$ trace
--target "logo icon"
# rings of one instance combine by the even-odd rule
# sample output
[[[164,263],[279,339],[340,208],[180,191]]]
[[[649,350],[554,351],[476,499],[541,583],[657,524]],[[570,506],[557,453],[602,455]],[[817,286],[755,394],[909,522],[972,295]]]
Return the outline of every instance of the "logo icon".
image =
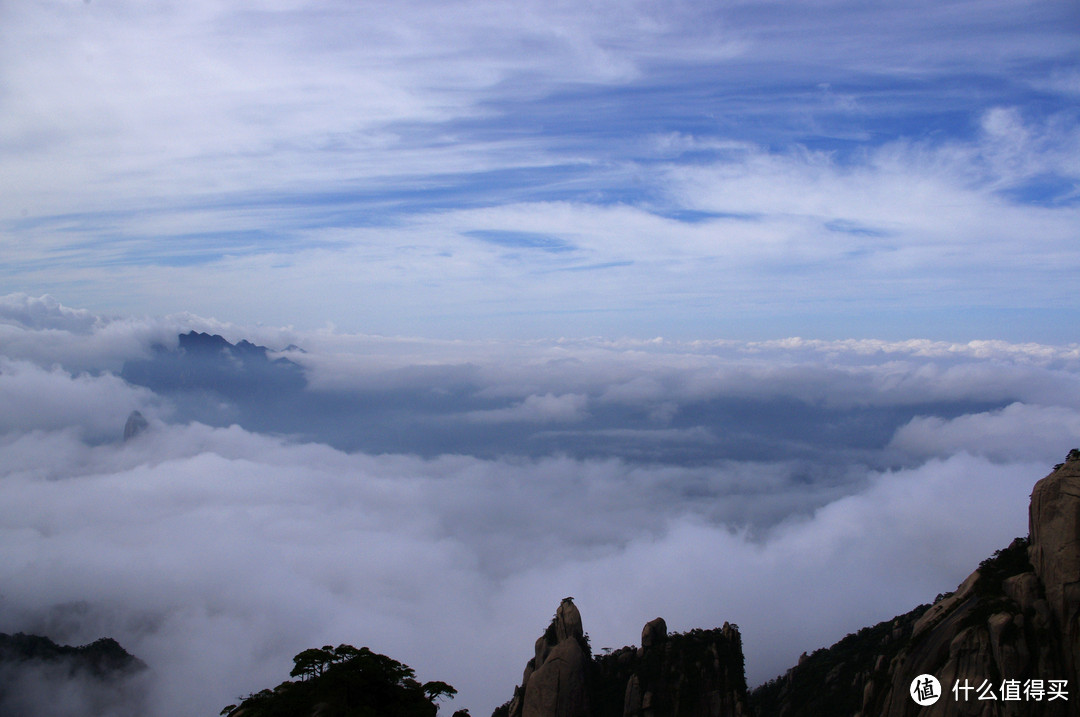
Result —
[[[909,692],[916,703],[921,706],[927,706],[935,704],[941,696],[941,686],[939,681],[932,675],[926,674],[921,674],[912,681]]]

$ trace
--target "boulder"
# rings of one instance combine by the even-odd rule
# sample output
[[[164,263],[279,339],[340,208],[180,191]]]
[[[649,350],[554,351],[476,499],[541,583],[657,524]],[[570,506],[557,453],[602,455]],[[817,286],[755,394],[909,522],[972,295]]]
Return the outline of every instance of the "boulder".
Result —
[[[642,631],[641,640],[641,646],[645,651],[652,647],[661,645],[667,639],[667,628],[665,620],[661,617],[658,617],[653,620],[646,623]]]

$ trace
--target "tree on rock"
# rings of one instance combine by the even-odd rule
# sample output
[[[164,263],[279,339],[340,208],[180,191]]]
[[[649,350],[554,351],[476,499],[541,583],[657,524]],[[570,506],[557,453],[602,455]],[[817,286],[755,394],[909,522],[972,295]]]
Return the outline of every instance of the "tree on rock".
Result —
[[[335,658],[334,653],[323,649],[310,648],[301,652],[293,658],[294,667],[289,675],[293,677],[299,677],[303,680],[312,679],[322,675],[326,668]]]
[[[435,717],[438,710],[436,699],[455,696],[456,690],[447,683],[439,681],[419,683],[412,668],[387,656],[376,653],[365,647],[358,648],[340,644],[336,649],[329,646],[304,650],[293,658],[294,666],[290,676],[300,678],[300,682],[286,681],[273,690],[265,690],[248,696],[239,705],[226,708],[221,714],[231,717],[301,717],[318,713],[321,717]]]

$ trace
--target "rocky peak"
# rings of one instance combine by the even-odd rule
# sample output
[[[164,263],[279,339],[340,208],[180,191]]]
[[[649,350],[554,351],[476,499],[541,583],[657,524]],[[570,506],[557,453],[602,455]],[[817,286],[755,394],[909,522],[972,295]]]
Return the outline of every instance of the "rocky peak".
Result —
[[[561,642],[569,638],[581,640],[584,634],[580,612],[574,603],[572,597],[566,597],[562,601],[556,611],[555,618],[556,641]]]
[[[533,658],[526,665],[521,685],[515,689],[512,700],[494,711],[493,717],[663,717],[670,714],[691,717],[716,717],[743,715],[746,689],[741,640],[737,627],[726,623],[722,628],[669,635],[664,618],[653,619],[643,626],[641,648],[627,647],[593,658],[574,599],[565,597],[545,633],[536,641]]]
[[[643,628],[641,638],[641,647],[642,651],[647,651],[651,648],[660,646],[667,640],[667,629],[666,622],[662,617],[658,617],[653,620],[647,622]]]
[[[588,717],[587,670],[590,656],[587,652],[588,644],[584,636],[581,615],[571,597],[562,600],[550,625],[534,646],[534,656],[526,665],[521,686],[515,689],[514,696],[508,706],[508,717]]]
[[[123,440],[126,442],[134,438],[148,428],[149,424],[145,417],[137,410],[133,410],[129,415],[125,424],[123,436]]]

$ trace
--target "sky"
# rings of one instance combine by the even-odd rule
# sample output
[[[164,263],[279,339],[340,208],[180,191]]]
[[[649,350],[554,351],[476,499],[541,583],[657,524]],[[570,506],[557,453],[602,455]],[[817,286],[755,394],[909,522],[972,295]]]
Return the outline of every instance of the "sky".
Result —
[[[642,625],[660,614],[674,630],[740,625],[751,685],[778,675],[807,652],[953,590],[984,558],[1026,532],[1029,489],[1080,440],[1080,305],[1069,279],[1080,270],[1080,6],[1073,2],[448,2],[0,0],[0,632],[36,632],[73,645],[110,635],[152,668],[127,686],[114,717],[207,714],[286,677],[295,653],[322,644],[368,645],[460,690],[446,710],[466,707],[479,717],[507,699],[560,598],[574,595],[595,649],[637,643]],[[262,360],[185,353],[177,337],[193,330],[269,348]],[[105,714],[96,687],[75,683],[49,693],[59,715]],[[151,428],[125,444],[122,428],[135,409]],[[37,677],[19,699],[40,700]]]
[[[108,313],[189,311],[230,321],[440,338],[603,336],[772,339],[781,337],[1057,341],[1079,310],[1060,278],[1076,271],[1080,160],[1080,11],[1074,2],[572,2],[394,2],[38,0],[0,3],[0,263],[6,288]]]

